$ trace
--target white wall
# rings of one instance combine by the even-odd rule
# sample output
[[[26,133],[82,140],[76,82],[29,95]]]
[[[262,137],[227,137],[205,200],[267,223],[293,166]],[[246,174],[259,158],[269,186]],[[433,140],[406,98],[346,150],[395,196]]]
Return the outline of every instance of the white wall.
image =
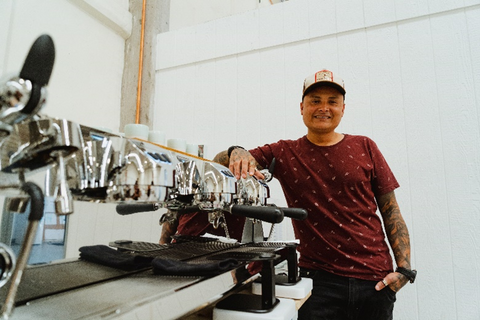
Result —
[[[395,319],[480,319],[480,237],[480,120],[479,109],[480,87],[480,7],[478,0],[454,1],[293,0],[286,2],[162,34],[157,37],[157,74],[154,124],[169,136],[206,144],[208,158],[234,144],[252,147],[283,138],[298,138],[306,133],[299,111],[302,81],[304,77],[322,68],[337,70],[347,82],[346,113],[340,130],[347,133],[362,134],[372,137],[379,145],[401,184],[397,197],[410,232],[412,245],[412,263],[419,271],[417,283],[401,289],[395,309]],[[276,184],[272,189],[273,202],[283,202],[281,191]]]
[[[52,37],[55,45],[56,57],[53,71],[48,88],[49,95],[46,106],[42,112],[50,116],[69,119],[85,125],[109,127],[115,131],[119,130],[120,117],[119,110],[124,57],[124,38],[100,21],[84,11],[78,6],[81,1],[44,0],[40,2],[33,0],[1,0],[0,5],[0,74],[18,74],[29,50],[35,39],[42,34],[47,33]],[[123,10],[128,14],[128,3],[123,2]]]
[[[189,26],[195,25],[227,16],[241,13],[261,7],[270,6],[277,3],[283,2],[285,0],[205,0],[201,1],[195,0],[175,0],[170,2],[170,22],[169,24],[170,30],[175,30]]]

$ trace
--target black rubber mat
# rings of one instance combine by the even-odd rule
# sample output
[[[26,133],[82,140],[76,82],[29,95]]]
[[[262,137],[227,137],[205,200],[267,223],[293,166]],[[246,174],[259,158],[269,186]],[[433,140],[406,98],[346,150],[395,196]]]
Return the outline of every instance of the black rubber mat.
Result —
[[[180,261],[195,259],[222,251],[241,246],[241,243],[226,243],[212,239],[205,239],[201,237],[182,237],[182,240],[176,243],[166,245],[162,245],[144,242],[138,242],[134,241],[119,243],[119,241],[109,243],[109,245],[118,249],[119,250],[129,252],[133,254],[140,254],[149,257],[160,257],[175,260],[182,260]]]

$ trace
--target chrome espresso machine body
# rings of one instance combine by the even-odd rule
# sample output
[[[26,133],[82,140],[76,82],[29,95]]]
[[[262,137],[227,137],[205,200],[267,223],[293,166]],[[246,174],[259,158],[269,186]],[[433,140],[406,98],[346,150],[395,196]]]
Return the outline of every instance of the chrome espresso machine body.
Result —
[[[43,215],[44,194],[38,186],[24,179],[31,172],[42,170],[46,171],[45,195],[54,197],[56,214],[62,215],[74,213],[74,200],[117,203],[117,212],[122,215],[167,208],[168,212],[161,221],[175,219],[178,214],[195,211],[204,211],[206,219],[216,227],[222,226],[226,229],[223,214],[235,214],[247,217],[246,234],[242,242],[263,242],[263,232],[259,232],[262,220],[272,223],[280,223],[284,216],[298,217],[305,214],[267,204],[269,189],[266,183],[250,176],[237,181],[228,168],[208,160],[145,141],[127,138],[63,119],[56,119],[44,116],[39,113],[46,101],[46,87],[52,70],[55,53],[52,39],[47,35],[41,35],[32,46],[19,76],[7,78],[0,83],[0,168],[3,182],[0,187],[5,192],[13,192],[14,196],[8,197],[9,211],[20,211],[29,200],[31,204],[29,223],[18,260],[7,245],[0,244],[0,286],[10,283],[2,309],[2,318],[9,318],[15,305],[15,297],[26,266],[38,223]]]

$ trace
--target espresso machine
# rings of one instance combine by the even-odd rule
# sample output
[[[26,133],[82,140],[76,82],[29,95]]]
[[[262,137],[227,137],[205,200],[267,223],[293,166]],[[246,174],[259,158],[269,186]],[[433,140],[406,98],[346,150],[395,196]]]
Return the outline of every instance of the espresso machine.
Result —
[[[289,282],[298,281],[295,250],[291,245],[265,243],[261,222],[280,223],[285,216],[297,219],[305,219],[306,213],[303,209],[280,208],[266,202],[270,196],[267,182],[250,176],[237,180],[229,169],[217,163],[160,145],[137,139],[131,139],[64,119],[51,118],[40,113],[47,100],[47,86],[53,67],[55,52],[53,41],[49,35],[42,35],[32,45],[19,76],[5,77],[0,83],[0,173],[2,177],[0,191],[9,195],[7,203],[10,212],[21,212],[29,201],[31,206],[28,225],[20,253],[17,259],[8,246],[0,243],[0,287],[7,287],[1,314],[2,318],[10,318],[16,305],[37,299],[28,288],[19,286],[24,274],[31,273],[26,266],[39,221],[43,215],[45,196],[53,197],[56,215],[67,215],[74,212],[74,201],[85,201],[101,203],[116,203],[116,213],[123,215],[166,208],[168,212],[161,217],[160,222],[169,221],[189,212],[205,212],[205,218],[216,227],[221,226],[228,230],[223,215],[232,214],[247,217],[241,244],[220,247],[216,243],[211,250],[203,243],[196,242],[188,244],[196,253],[188,256],[188,260],[199,264],[209,256],[235,256],[244,264],[255,260],[263,263],[264,277],[270,278],[260,302],[272,309],[276,302],[272,288],[272,268],[275,263],[289,259]],[[185,259],[185,244],[165,245],[138,243],[132,242],[126,243],[111,242],[111,246],[125,253],[161,256],[166,254],[180,256],[179,260]],[[41,288],[38,298],[87,285],[93,280],[70,286],[65,279],[53,289]],[[37,184],[25,180],[29,174],[39,170],[45,171],[44,193]],[[112,271],[110,275],[100,280],[116,279],[127,274]],[[47,273],[66,266],[58,265],[43,268]],[[81,264],[84,269],[95,270],[95,266]],[[33,274],[28,281],[36,283]]]

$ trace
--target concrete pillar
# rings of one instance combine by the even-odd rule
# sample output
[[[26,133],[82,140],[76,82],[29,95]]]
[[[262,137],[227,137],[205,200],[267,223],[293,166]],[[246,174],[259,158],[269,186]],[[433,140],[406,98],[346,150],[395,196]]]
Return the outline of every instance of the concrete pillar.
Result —
[[[155,64],[156,34],[169,31],[170,7],[170,0],[146,0],[143,59],[142,84],[140,111],[139,123],[152,127],[154,94],[155,92]],[[126,123],[135,123],[136,115],[137,95],[137,91],[139,71],[139,61],[141,34],[142,12],[143,0],[129,0],[129,10],[132,14],[133,18],[133,26],[131,36],[126,40],[125,47],[125,62],[122,83],[122,95],[120,125],[120,132]]]

